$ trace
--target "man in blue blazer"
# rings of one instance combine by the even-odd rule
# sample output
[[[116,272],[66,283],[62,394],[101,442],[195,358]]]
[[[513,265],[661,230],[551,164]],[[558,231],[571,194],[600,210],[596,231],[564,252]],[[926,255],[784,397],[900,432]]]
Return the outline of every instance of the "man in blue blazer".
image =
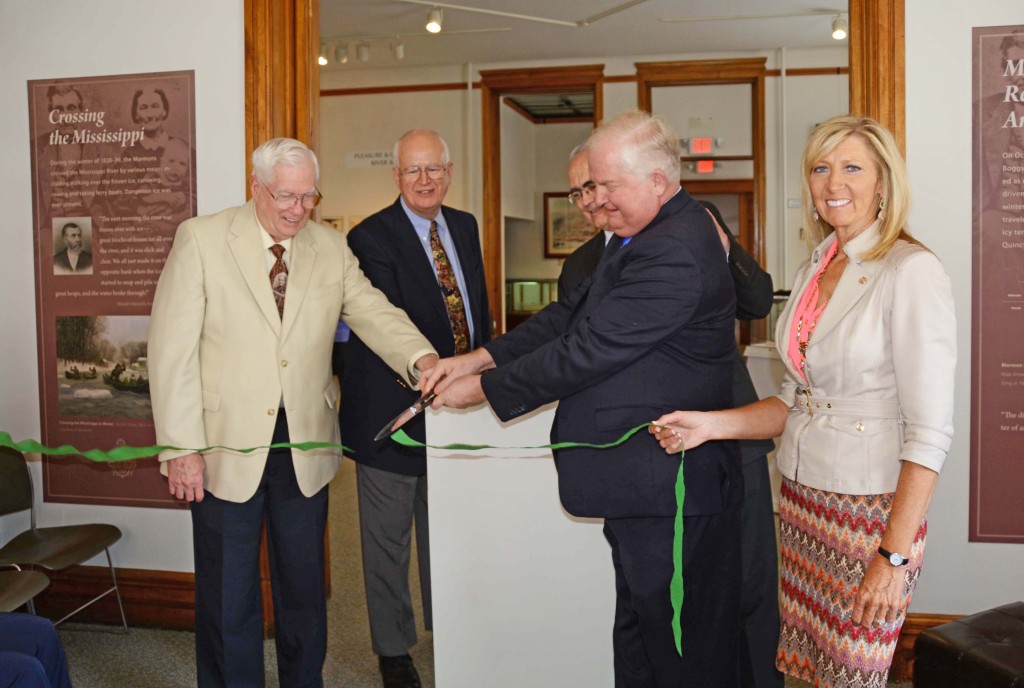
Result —
[[[412,527],[415,523],[425,628],[432,628],[429,559],[426,462],[424,449],[406,449],[386,438],[376,443],[373,436],[401,409],[410,407],[418,395],[355,335],[346,345],[340,418],[343,441],[354,450],[350,457],[358,463],[357,474],[364,573],[373,650],[378,655],[385,688],[416,688],[421,684],[407,650],[417,641],[408,578]],[[413,129],[396,142],[394,177],[401,194],[395,203],[365,219],[348,234],[348,242],[368,279],[396,306],[402,309],[443,357],[466,352],[489,341],[491,329],[478,228],[473,215],[442,205],[451,179],[452,165],[447,144],[436,132]],[[443,294],[437,273],[449,270],[437,260],[448,261],[462,302],[468,334],[458,350],[450,307],[452,294]],[[425,424],[421,416],[406,428],[411,437],[425,441]],[[432,224],[444,256],[432,245]]]
[[[596,186],[596,204],[604,207],[613,236],[592,278],[563,301],[552,303],[519,327],[467,356],[444,360],[421,381],[424,390],[437,389],[436,406],[464,407],[486,400],[501,419],[508,421],[554,400],[560,400],[552,430],[552,442],[609,443],[679,402],[704,409],[731,407],[734,354],[735,294],[722,244],[708,212],[679,186],[679,139],[667,125],[645,112],[627,112],[598,128],[587,143],[590,171]],[[616,573],[617,603],[613,637],[616,685],[621,688],[738,687],[740,551],[739,518],[743,487],[738,451],[734,443],[711,443],[687,454],[684,552],[685,601],[682,612],[682,655],[674,649],[669,585],[672,573],[673,527],[676,505],[674,485],[680,459],[667,457],[641,432],[611,449],[572,448],[555,451],[561,503],[571,515],[603,518]]]

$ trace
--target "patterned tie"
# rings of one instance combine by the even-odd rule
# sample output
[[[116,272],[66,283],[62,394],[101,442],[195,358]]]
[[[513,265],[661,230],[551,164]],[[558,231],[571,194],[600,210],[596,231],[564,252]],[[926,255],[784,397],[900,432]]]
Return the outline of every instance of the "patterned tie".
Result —
[[[464,303],[456,277],[440,239],[436,221],[432,221],[430,228],[430,241],[436,267],[438,280],[450,319],[455,342],[455,354],[462,354],[470,351],[470,345],[469,332]]]
[[[288,276],[288,269],[283,259],[283,255],[286,249],[281,244],[274,244],[270,248],[276,259],[270,270],[269,277],[272,289],[279,313],[282,319],[284,310],[285,294]]]

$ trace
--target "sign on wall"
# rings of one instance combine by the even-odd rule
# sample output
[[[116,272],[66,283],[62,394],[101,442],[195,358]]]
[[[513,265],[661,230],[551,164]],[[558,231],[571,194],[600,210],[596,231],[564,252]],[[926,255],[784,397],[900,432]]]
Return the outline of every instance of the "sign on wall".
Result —
[[[969,536],[971,541],[1024,542],[1024,510],[1020,506],[1024,477],[1024,337],[1024,26],[980,27],[973,29],[973,242],[971,471]]]
[[[69,444],[106,449],[123,444],[148,446],[155,443],[147,371],[148,323],[154,290],[178,224],[196,212],[194,71],[28,81],[31,147],[42,441],[48,445]],[[44,456],[44,496],[46,501],[178,508],[154,459],[117,463],[94,463],[84,459]]]

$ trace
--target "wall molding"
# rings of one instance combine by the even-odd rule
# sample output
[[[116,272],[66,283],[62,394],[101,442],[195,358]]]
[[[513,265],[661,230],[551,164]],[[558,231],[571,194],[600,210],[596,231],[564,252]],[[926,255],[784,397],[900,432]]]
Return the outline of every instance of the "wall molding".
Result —
[[[139,569],[115,568],[128,627],[147,627],[176,630],[194,630],[194,573]],[[105,566],[76,566],[59,573],[49,574],[52,584],[35,599],[36,614],[58,620],[111,586],[110,570]],[[121,622],[115,598],[112,593],[74,617],[69,622],[86,622],[120,626]]]
[[[403,84],[388,86],[323,89],[319,92],[321,97],[336,97],[437,91],[466,90],[467,86],[466,82],[438,82],[434,83]],[[785,75],[789,77],[820,76],[849,74],[849,67],[830,67],[802,68],[787,69]],[[638,75],[631,75],[607,75],[602,77],[602,83],[638,83]],[[780,69],[771,69],[765,71],[765,77],[770,78],[783,76]],[[471,83],[472,89],[477,90],[481,88],[481,81]]]
[[[144,627],[174,630],[194,631],[194,573],[118,568],[116,572],[129,627]],[[110,586],[109,569],[104,566],[77,566],[51,576],[51,586],[35,598],[38,615],[56,619],[73,610]],[[910,681],[913,677],[914,646],[921,633],[931,628],[963,618],[964,615],[909,613],[898,640],[889,676],[889,681]],[[77,616],[73,620],[117,626],[121,623],[115,600],[111,594]]]

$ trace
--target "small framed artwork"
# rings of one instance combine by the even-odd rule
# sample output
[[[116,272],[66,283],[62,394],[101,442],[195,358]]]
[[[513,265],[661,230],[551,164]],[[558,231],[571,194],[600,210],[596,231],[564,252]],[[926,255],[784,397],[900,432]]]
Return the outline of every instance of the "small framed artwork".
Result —
[[[324,224],[333,227],[336,231],[344,232],[344,219],[340,217],[323,217],[321,221]]]
[[[569,199],[567,192],[545,192],[544,197],[544,216],[545,258],[563,258],[568,256],[577,248],[594,236],[596,229]]]

